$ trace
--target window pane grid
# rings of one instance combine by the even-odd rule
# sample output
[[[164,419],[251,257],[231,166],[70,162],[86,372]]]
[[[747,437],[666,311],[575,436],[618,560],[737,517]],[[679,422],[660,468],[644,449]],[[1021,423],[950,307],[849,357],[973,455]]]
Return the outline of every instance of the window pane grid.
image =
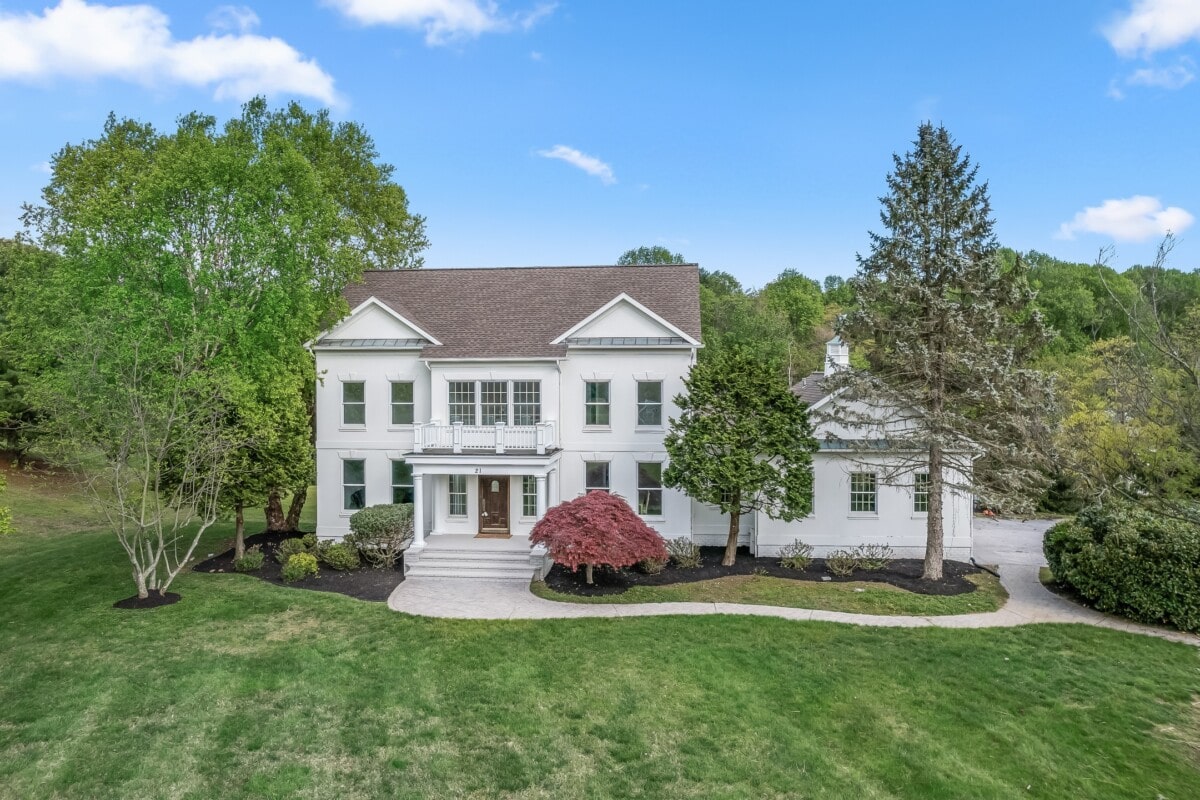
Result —
[[[448,480],[449,490],[449,516],[465,517],[467,513],[466,475],[450,475]]]
[[[927,513],[929,509],[929,473],[917,473],[914,477],[914,513]]]
[[[585,494],[592,491],[601,491],[608,492],[610,489],[610,479],[609,470],[610,466],[608,462],[585,462]]]
[[[522,476],[522,515],[526,517],[532,517],[536,516],[537,510],[537,491],[536,478],[533,476]]]
[[[850,510],[854,513],[876,513],[876,477],[874,473],[851,473]]]
[[[662,426],[662,381],[639,381],[637,385],[638,397],[638,425],[647,426]]]
[[[585,424],[593,426],[606,426],[610,425],[609,402],[609,384],[606,380],[602,382],[588,381],[585,386]]]
[[[661,478],[662,467],[661,463],[653,462],[638,462],[637,467],[638,489],[638,514],[646,516],[660,516],[663,512],[663,494]]]
[[[391,421],[393,425],[412,424],[414,420],[413,409],[413,382],[397,382],[391,383]]]
[[[450,423],[460,423],[470,425],[475,424],[475,385],[473,381],[450,381],[449,386],[449,415]]]
[[[540,381],[513,381],[514,425],[532,425],[540,422]]]
[[[480,387],[482,425],[494,425],[498,423],[507,423],[508,409],[508,394],[506,381],[482,381]]]
[[[365,391],[363,382],[344,382],[342,386],[343,390],[343,425],[365,425]]]
[[[358,510],[365,507],[365,462],[361,460],[343,460],[343,493],[345,510]]]

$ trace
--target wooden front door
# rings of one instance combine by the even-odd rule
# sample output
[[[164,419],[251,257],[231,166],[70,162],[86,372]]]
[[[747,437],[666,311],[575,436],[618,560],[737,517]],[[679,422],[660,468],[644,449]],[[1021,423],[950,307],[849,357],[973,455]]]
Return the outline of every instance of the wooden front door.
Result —
[[[509,535],[509,476],[479,476],[479,531],[481,535]]]

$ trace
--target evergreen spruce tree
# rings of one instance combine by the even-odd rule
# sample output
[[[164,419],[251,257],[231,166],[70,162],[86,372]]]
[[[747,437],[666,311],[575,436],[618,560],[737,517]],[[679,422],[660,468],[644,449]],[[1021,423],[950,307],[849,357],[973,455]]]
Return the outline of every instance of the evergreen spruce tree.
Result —
[[[923,577],[935,581],[943,576],[943,489],[974,493],[992,507],[1027,510],[1040,494],[1044,480],[1039,445],[1048,440],[1043,427],[1053,408],[1049,379],[1026,365],[1047,340],[1047,331],[1035,309],[1024,262],[1006,265],[1000,260],[986,184],[976,184],[977,169],[944,127],[921,124],[912,152],[895,158],[880,216],[887,233],[871,235],[870,254],[858,257],[859,270],[851,282],[859,307],[839,320],[837,332],[867,358],[868,370],[844,369],[831,376],[829,389],[841,392],[838,401],[829,405],[825,418],[878,429],[870,436],[886,442],[890,457],[878,480],[885,484],[915,486],[916,474],[928,472],[927,542]],[[879,409],[896,409],[881,422]]]

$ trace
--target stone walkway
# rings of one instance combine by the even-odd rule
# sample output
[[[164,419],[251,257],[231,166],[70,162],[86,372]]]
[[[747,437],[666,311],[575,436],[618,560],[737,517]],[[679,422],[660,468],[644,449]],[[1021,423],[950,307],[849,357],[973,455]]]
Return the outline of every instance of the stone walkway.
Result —
[[[551,601],[532,595],[525,581],[414,578],[403,581],[388,599],[390,609],[420,616],[466,619],[533,619],[711,614],[733,614],[835,622],[868,626],[968,628],[1006,627],[1036,623],[1081,623],[1148,635],[1200,646],[1200,636],[1134,623],[1082,607],[1049,592],[1039,581],[1039,568],[1045,563],[1041,551],[1041,535],[1051,523],[976,520],[976,558],[979,564],[999,564],[1002,584],[1009,593],[1009,601],[997,612],[944,616],[886,616],[745,604],[701,603],[585,604]]]

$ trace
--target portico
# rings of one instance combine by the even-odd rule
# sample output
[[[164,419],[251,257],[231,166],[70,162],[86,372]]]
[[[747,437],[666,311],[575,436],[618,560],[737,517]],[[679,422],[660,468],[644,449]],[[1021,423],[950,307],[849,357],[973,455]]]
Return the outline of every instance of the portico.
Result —
[[[409,552],[415,556],[424,549],[429,538],[449,535],[485,538],[527,538],[535,522],[542,517],[550,506],[559,502],[559,469],[561,453],[557,451],[543,455],[499,454],[409,453],[404,459],[412,467],[414,506],[414,540]]]

